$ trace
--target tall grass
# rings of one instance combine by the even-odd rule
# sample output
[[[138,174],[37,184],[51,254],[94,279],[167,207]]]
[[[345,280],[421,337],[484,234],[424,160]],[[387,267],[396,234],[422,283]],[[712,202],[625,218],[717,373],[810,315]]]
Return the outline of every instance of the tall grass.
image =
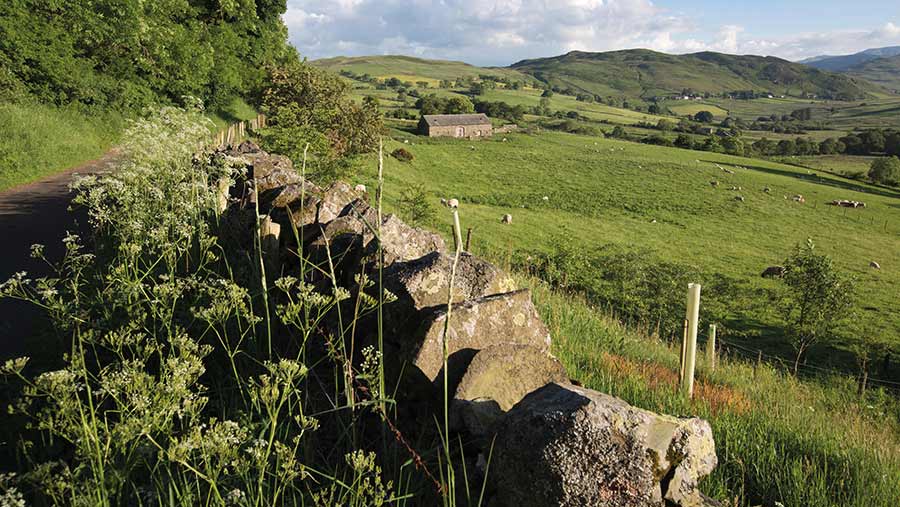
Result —
[[[679,345],[651,337],[652,326],[630,329],[575,294],[555,292],[536,279],[526,278],[521,280],[532,287],[539,310],[554,335],[554,350],[571,376],[588,387],[623,398],[634,405],[663,413],[698,416],[711,421],[720,464],[700,487],[728,505],[760,505],[873,506],[895,506],[900,502],[900,402],[883,390],[871,390],[861,399],[854,379],[831,377],[804,382],[766,363],[757,364],[738,357],[722,356],[713,372],[704,358],[700,360],[694,401],[689,401],[678,391]]]
[[[117,139],[124,122],[122,115],[114,112],[88,113],[74,107],[59,107],[29,102],[15,103],[0,103],[0,191],[16,185],[30,182],[66,169],[88,160],[101,156]]]

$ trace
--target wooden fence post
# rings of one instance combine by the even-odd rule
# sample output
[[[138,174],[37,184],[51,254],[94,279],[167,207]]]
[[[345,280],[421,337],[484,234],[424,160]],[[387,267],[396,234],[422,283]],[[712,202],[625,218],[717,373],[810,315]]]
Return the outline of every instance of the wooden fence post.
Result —
[[[470,253],[470,244],[472,233],[472,229],[470,226],[467,230],[465,245],[465,247],[464,251],[468,253]]]
[[[685,374],[685,369],[686,347],[687,343],[688,321],[686,318],[683,322],[683,331],[681,343],[680,356],[679,384],[680,387],[684,384]]]
[[[715,371],[716,365],[716,338],[717,328],[716,324],[710,324],[709,329],[709,335],[706,347],[707,360],[711,371]]]
[[[687,312],[686,319],[688,323],[687,335],[685,342],[684,379],[682,386],[682,391],[688,398],[692,398],[693,394],[694,375],[696,366],[697,339],[698,329],[700,298],[701,285],[692,283],[688,285],[687,306]]]
[[[228,203],[230,182],[230,178],[223,177],[218,180],[217,185],[217,209],[219,214],[223,213],[227,209]]]
[[[280,233],[281,225],[272,221],[270,215],[264,215],[260,217],[260,237],[262,253],[265,264],[267,277],[278,277],[280,270]]]

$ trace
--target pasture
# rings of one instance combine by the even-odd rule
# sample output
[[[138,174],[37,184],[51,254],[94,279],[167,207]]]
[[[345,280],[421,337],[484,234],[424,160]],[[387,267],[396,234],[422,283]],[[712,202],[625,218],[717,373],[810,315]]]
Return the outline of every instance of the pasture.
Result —
[[[413,153],[416,160],[404,164],[388,158],[386,173],[387,202],[396,206],[402,189],[421,184],[435,205],[440,197],[455,197],[461,200],[464,227],[473,227],[473,248],[502,260],[513,252],[554,252],[563,246],[589,251],[613,245],[660,262],[672,262],[694,267],[704,283],[723,275],[742,287],[728,308],[728,325],[742,344],[790,359],[779,314],[761,294],[775,289],[779,282],[760,278],[762,269],[783,262],[796,244],[813,238],[819,249],[832,257],[840,270],[856,277],[859,285],[859,316],[839,331],[848,341],[813,351],[810,361],[823,366],[854,369],[853,357],[847,354],[852,337],[865,332],[890,341],[895,348],[900,331],[900,304],[895,295],[900,280],[900,193],[800,167],[718,154],[652,146],[568,134],[512,135],[478,143],[462,140],[427,140],[399,132],[386,145],[387,153],[402,145]],[[865,201],[868,208],[851,210],[825,205],[836,198]],[[511,227],[500,224],[500,217],[508,212],[515,218]],[[441,214],[440,231],[448,227],[447,217]],[[804,195],[806,204],[794,202],[791,196]],[[869,268],[870,261],[880,262],[882,270]]]

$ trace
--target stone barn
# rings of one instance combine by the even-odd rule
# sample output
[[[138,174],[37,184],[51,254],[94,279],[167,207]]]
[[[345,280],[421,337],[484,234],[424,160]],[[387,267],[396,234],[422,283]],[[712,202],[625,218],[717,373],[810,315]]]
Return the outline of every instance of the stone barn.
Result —
[[[419,127],[422,134],[431,137],[444,137],[467,138],[490,137],[493,132],[491,121],[485,114],[477,114],[424,115],[420,121]]]

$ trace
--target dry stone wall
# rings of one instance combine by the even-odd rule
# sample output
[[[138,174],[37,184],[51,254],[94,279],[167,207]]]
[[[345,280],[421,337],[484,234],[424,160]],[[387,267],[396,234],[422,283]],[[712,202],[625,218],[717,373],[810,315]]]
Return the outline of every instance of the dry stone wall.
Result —
[[[443,371],[444,335],[452,260],[440,235],[410,226],[394,215],[384,215],[380,223],[363,187],[339,182],[324,189],[301,179],[287,158],[268,154],[247,141],[223,153],[246,166],[248,177],[227,193],[228,213],[238,217],[234,227],[246,226],[248,209],[266,216],[268,234],[264,254],[272,270],[289,273],[297,259],[286,254],[290,249],[303,251],[310,261],[326,266],[330,258],[340,282],[353,292],[356,276],[364,269],[374,270],[382,260],[384,285],[398,298],[384,307],[386,370],[405,373],[398,381],[398,406],[442,407],[442,396],[437,388],[446,376],[454,397],[450,404],[451,431],[458,432],[486,453],[493,440],[493,460],[487,475],[489,506],[696,506],[713,504],[697,490],[698,481],[717,465],[711,426],[701,419],[668,417],[634,407],[623,400],[571,384],[561,363],[551,355],[551,335],[534,307],[529,290],[517,290],[511,276],[486,261],[465,253],[460,257],[447,330],[448,372]],[[376,231],[380,229],[383,258],[378,259]],[[300,246],[286,231],[300,230]],[[365,329],[360,329],[359,342],[365,343]]]

